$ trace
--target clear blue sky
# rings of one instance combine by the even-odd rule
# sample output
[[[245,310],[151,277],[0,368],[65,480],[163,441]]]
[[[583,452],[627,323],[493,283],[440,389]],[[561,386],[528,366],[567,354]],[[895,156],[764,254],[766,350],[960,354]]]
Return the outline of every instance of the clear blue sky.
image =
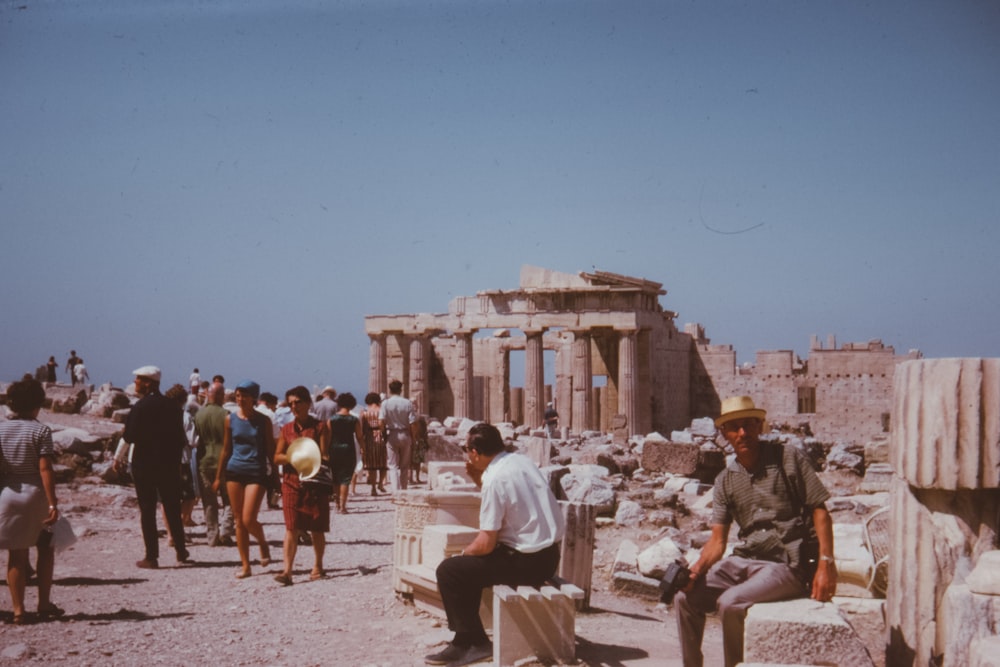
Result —
[[[294,384],[327,384],[362,394],[367,388],[368,345],[363,315],[445,311],[452,296],[516,286],[522,263],[568,272],[597,269],[639,276],[664,283],[663,307],[680,312],[678,323],[701,321],[714,343],[732,343],[746,362],[760,349],[793,349],[805,356],[811,334],[836,334],[839,343],[880,338],[900,351],[918,347],[928,356],[1000,356],[996,250],[1000,247],[1000,2],[767,2],[493,1],[251,2],[2,0],[0,9],[0,380],[9,381],[73,347],[85,358],[93,381],[124,385],[140,364],[159,364],[167,382],[184,381],[193,366],[235,381],[252,376],[276,394]]]

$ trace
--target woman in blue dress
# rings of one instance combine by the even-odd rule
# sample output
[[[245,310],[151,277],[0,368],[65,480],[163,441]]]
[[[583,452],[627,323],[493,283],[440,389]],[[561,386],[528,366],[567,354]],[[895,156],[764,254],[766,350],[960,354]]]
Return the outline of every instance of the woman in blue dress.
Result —
[[[237,546],[242,566],[236,577],[242,579],[250,576],[249,537],[254,536],[260,548],[260,566],[267,568],[271,562],[269,546],[258,518],[259,509],[267,490],[268,472],[268,461],[272,460],[275,452],[275,445],[271,421],[267,416],[254,409],[261,390],[257,383],[248,380],[239,384],[235,391],[237,410],[226,417],[223,446],[213,489],[217,492],[224,480],[234,516]]]

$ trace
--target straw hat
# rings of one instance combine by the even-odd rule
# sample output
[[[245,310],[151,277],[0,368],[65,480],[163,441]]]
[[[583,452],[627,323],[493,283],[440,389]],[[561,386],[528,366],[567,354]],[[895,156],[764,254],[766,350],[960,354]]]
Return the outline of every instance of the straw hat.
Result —
[[[318,444],[310,438],[300,437],[291,442],[285,452],[291,465],[296,469],[301,479],[310,479],[318,473],[321,465],[321,455]]]
[[[756,407],[752,398],[748,396],[734,396],[723,400],[719,417],[715,419],[715,426],[720,427],[728,421],[745,418],[753,418],[764,420],[766,416],[766,411]]]

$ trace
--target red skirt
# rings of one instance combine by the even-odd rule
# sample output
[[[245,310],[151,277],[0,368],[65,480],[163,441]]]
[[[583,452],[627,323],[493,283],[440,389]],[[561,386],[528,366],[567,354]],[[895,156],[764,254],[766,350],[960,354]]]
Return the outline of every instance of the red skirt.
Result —
[[[313,484],[302,485],[297,472],[284,472],[282,482],[282,503],[285,525],[287,530],[301,530],[315,532],[328,532],[330,523],[329,493]]]

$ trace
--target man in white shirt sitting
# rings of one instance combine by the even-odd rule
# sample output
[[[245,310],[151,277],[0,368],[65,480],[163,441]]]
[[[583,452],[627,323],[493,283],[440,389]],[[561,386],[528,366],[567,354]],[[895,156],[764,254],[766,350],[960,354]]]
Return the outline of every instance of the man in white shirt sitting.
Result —
[[[506,452],[500,432],[490,424],[481,423],[471,427],[465,447],[467,472],[482,490],[479,533],[461,555],[443,561],[437,568],[437,581],[451,630],[456,633],[451,643],[441,652],[426,656],[426,663],[456,667],[489,658],[493,652],[479,616],[480,597],[484,588],[498,585],[538,587],[555,574],[560,558],[559,548],[565,528],[561,509],[544,476],[531,460],[520,454]]]

